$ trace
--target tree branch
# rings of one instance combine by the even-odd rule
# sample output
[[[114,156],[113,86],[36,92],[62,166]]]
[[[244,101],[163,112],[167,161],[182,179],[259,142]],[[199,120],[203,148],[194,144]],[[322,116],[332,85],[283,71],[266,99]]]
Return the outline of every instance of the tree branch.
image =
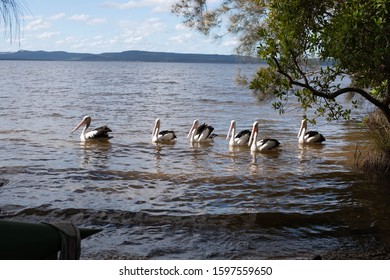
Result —
[[[300,74],[303,78],[305,82],[305,85],[310,86],[309,83],[308,79],[307,79],[306,75],[302,70],[299,65],[296,59],[296,56],[291,52],[290,52],[293,57],[293,62],[296,68]]]
[[[382,110],[387,110],[389,106],[385,103],[375,98],[366,91],[362,89],[353,87],[349,87],[343,88],[328,94],[328,93],[321,92],[312,87],[309,82],[306,76],[301,69],[297,65],[297,63],[294,59],[294,64],[296,65],[297,69],[302,76],[303,74],[304,83],[294,80],[291,75],[284,71],[276,57],[272,57],[273,60],[277,68],[277,72],[279,73],[288,79],[290,84],[293,85],[304,88],[310,91],[313,95],[327,99],[334,99],[343,94],[350,92],[354,92],[360,95],[367,100]]]

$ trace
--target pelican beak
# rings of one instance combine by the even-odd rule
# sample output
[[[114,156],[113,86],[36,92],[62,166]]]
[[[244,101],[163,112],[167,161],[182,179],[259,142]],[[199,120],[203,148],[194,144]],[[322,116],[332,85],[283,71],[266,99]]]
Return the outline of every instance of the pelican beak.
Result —
[[[306,123],[305,119],[304,121],[303,119],[301,122],[300,130],[299,130],[297,138],[299,138],[302,132],[304,127],[305,127]]]
[[[156,119],[155,124],[152,131],[152,139],[153,137],[156,133],[157,131],[160,127],[160,120],[158,119]]]
[[[254,122],[250,137],[249,139],[248,146],[249,147],[251,146],[253,141],[254,141],[254,137],[255,133],[258,129],[258,122]]]
[[[234,125],[234,121],[232,121],[230,125],[229,130],[227,135],[226,140],[228,140],[232,132]]]
[[[193,123],[191,128],[186,138],[188,139],[191,135],[192,131],[196,129],[198,121],[196,119]]]
[[[71,133],[75,131],[83,125],[85,125],[86,121],[85,123],[85,119],[83,119],[71,132]]]

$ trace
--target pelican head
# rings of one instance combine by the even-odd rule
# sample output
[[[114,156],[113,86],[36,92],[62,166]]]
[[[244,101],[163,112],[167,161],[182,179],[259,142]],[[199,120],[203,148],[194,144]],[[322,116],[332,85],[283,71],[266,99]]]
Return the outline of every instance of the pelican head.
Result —
[[[159,132],[160,128],[160,124],[161,122],[159,118],[158,117],[155,121],[155,122],[152,132],[152,140],[154,136],[157,140],[157,136]]]
[[[191,128],[186,138],[188,139],[191,135],[194,130],[198,128],[199,124],[199,122],[196,118],[196,120],[194,120]]]
[[[91,117],[89,116],[85,116],[81,122],[70,132],[73,132],[77,130],[77,129],[84,125],[86,126],[85,128],[86,130],[89,126],[91,122]]]
[[[307,129],[307,120],[305,119],[304,118],[301,122],[300,130],[299,130],[297,138],[299,138]]]
[[[234,134],[236,129],[236,121],[234,120],[232,120],[230,124],[229,130],[227,135],[226,139],[227,141],[232,133],[234,138]]]

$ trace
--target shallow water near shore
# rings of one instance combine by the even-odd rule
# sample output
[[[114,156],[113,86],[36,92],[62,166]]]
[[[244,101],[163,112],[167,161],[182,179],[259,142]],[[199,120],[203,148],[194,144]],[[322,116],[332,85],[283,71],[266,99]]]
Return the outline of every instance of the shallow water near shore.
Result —
[[[363,107],[353,115],[353,121],[329,123],[319,121],[318,126],[308,128],[318,130],[328,139],[323,146],[300,146],[296,139],[302,115],[293,105],[286,115],[280,116],[267,104],[259,104],[251,92],[235,83],[237,72],[252,76],[257,66],[252,65],[96,62],[43,62],[1,61],[0,128],[0,212],[1,218],[28,221],[43,221],[66,220],[85,227],[98,227],[104,230],[82,242],[82,259],[303,259],[336,251],[357,252],[388,247],[390,226],[388,219],[390,210],[388,180],[359,172],[353,164],[355,150],[367,142],[357,122],[368,110]],[[260,124],[259,136],[277,138],[282,144],[278,152],[252,155],[248,148],[230,149],[225,138],[232,118],[236,120],[238,130],[248,129],[256,119]],[[92,128],[107,124],[113,131],[110,143],[80,143],[79,132],[69,133],[86,114],[92,117]],[[218,136],[212,144],[190,145],[186,137],[194,119],[213,125]],[[153,145],[150,141],[154,121],[159,116],[163,129],[174,129],[178,138],[174,145]]]

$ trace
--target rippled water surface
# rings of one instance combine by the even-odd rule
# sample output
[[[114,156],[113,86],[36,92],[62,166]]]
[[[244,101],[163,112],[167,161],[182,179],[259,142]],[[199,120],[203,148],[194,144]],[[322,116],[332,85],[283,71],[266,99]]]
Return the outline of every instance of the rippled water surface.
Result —
[[[386,179],[379,180],[356,170],[353,165],[355,146],[366,142],[355,121],[328,124],[320,121],[318,127],[310,127],[323,133],[327,140],[325,146],[299,147],[296,137],[303,114],[292,107],[286,115],[280,116],[267,104],[258,104],[251,92],[235,83],[237,73],[252,76],[257,66],[250,65],[148,63],[42,62],[0,61],[0,104],[0,214],[3,218],[32,221],[70,220],[81,226],[101,227],[104,231],[82,242],[82,258],[204,259],[209,258],[227,259],[242,258],[278,259],[307,258],[333,251],[357,251],[388,246],[389,187]],[[253,155],[247,148],[230,150],[225,139],[231,119],[237,120],[238,130],[250,128],[253,121],[260,120],[260,136],[277,138],[282,144],[280,152]],[[69,133],[86,114],[92,117],[92,128],[106,124],[114,131],[110,143],[80,143],[79,132]],[[194,118],[213,125],[218,136],[213,143],[205,145],[189,145],[186,136]],[[174,129],[179,137],[175,145],[154,145],[150,143],[152,127],[157,116],[162,120],[162,129]],[[354,117],[366,112],[364,108]]]

